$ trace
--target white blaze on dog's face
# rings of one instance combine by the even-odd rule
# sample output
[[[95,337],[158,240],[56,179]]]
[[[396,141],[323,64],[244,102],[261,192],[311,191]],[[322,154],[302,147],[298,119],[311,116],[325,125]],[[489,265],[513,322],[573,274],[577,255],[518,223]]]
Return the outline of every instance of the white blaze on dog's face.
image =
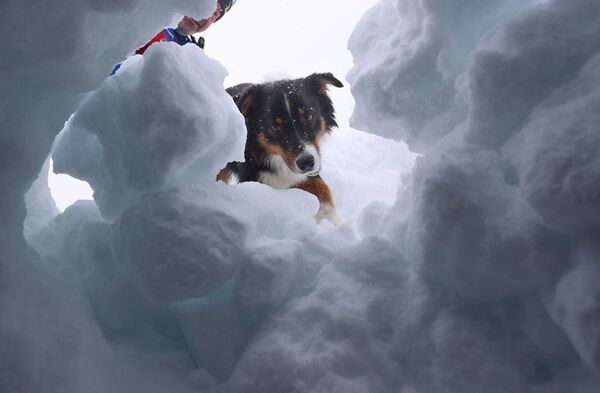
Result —
[[[295,172],[290,169],[288,163],[279,155],[271,155],[268,160],[268,165],[271,170],[265,171],[261,171],[259,175],[259,181],[264,184],[266,184],[276,189],[288,189],[305,182],[308,180],[308,175]]]
[[[299,144],[298,149],[300,152],[296,157],[293,164],[290,169],[297,174],[305,174],[309,176],[315,176],[319,174],[320,170],[320,153],[313,143],[311,136],[314,133],[303,129],[307,126],[305,124],[301,124],[301,134],[297,136]],[[295,112],[298,112],[301,116],[300,124],[303,120],[307,120],[308,116],[312,117],[312,115],[306,115],[306,109],[302,108],[292,108],[290,101],[289,93],[283,92],[283,97],[285,105],[286,114],[289,119],[293,119]]]
[[[260,181],[265,184],[277,189],[287,189],[299,184],[307,181],[309,177],[318,175],[321,169],[321,160],[320,155],[315,146],[311,144],[306,144],[302,152],[295,161],[292,168],[284,158],[278,154],[269,156],[269,166],[272,171],[265,171],[260,173]],[[312,166],[312,170],[307,170],[305,162],[315,162]]]

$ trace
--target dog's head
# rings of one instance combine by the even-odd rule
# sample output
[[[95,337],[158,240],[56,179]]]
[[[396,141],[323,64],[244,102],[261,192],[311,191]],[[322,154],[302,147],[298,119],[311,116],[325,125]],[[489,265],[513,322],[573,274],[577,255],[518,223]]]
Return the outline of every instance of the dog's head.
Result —
[[[332,102],[327,93],[329,85],[343,88],[343,84],[330,73],[312,74],[304,79],[284,80],[263,84],[245,84],[236,86],[227,90],[244,116],[248,133],[245,155],[247,161],[252,161],[260,167],[265,166],[275,171],[288,169],[295,174],[313,176],[318,174],[321,167],[320,144],[321,138],[337,126]]]

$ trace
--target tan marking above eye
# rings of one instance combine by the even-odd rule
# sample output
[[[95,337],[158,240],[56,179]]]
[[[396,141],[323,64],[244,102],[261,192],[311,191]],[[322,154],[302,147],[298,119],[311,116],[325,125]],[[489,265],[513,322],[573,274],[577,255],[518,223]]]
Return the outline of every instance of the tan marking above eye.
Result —
[[[278,125],[283,125],[284,122],[283,118],[279,117],[278,117],[275,119],[275,123]]]
[[[300,109],[299,107],[298,112],[300,115],[304,115],[305,114],[305,110],[301,108]]]

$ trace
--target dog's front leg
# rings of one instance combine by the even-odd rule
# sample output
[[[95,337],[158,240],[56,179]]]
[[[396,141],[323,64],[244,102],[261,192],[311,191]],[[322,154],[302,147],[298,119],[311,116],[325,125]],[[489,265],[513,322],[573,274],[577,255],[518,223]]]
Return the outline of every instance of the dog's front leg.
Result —
[[[315,217],[318,223],[323,219],[326,219],[336,225],[340,223],[335,207],[331,191],[329,187],[320,176],[315,176],[313,177],[309,177],[307,181],[294,187],[300,189],[301,189],[316,196],[320,204],[320,208]]]
[[[242,182],[246,181],[247,173],[246,164],[242,162],[230,162],[218,173],[216,177],[216,181],[221,181],[229,185],[233,185]]]

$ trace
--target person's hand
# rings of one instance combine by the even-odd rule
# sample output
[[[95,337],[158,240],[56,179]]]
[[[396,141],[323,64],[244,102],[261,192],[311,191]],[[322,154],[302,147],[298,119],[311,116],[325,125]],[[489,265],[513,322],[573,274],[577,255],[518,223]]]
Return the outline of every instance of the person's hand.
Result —
[[[220,8],[217,2],[217,7],[213,14],[209,17],[199,20],[197,20],[189,16],[184,16],[182,20],[178,23],[177,32],[182,35],[187,36],[202,32],[208,29],[215,21],[219,19],[221,12]]]

